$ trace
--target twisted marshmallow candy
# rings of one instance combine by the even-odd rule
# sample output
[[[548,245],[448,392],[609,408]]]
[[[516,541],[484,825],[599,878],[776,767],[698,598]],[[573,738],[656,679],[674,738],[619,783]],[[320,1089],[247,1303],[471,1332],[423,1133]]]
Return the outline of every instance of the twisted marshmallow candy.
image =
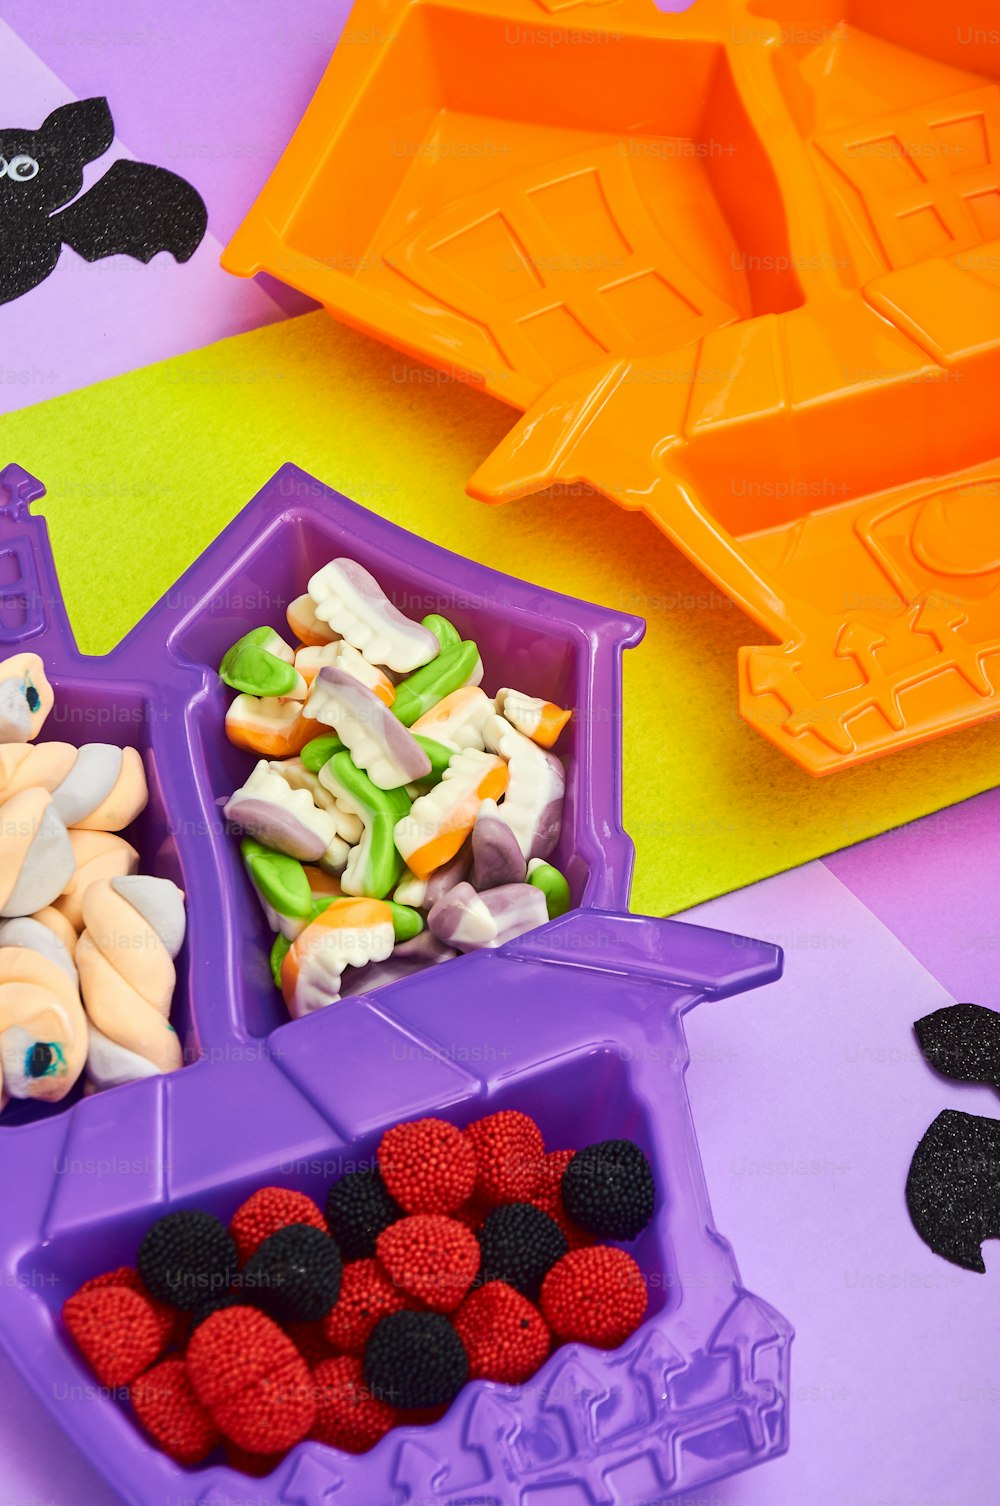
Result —
[[[52,904],[74,883],[76,864],[72,843],[64,823],[56,810],[48,791],[34,787],[18,791],[0,805],[0,917],[25,916]]]
[[[17,917],[0,924],[0,1110],[10,1098],[55,1102],[64,1098],[78,1080],[87,1057],[87,1025],[79,993],[77,974],[71,953],[55,928],[31,917]]]
[[[174,963],[185,935],[184,895],[171,880],[132,874],[100,879],[87,886],[82,907],[85,927],[77,945],[75,959],[89,1024],[88,1076],[97,1089],[180,1068],[183,1062],[180,1041],[168,1020],[176,979]]]
[[[35,653],[21,653],[0,661],[0,743],[24,743],[37,736],[54,703],[54,693],[47,679],[42,659]]]
[[[62,741],[38,744],[14,743],[0,745],[0,798],[4,799],[34,786],[50,792],[54,809],[66,826],[98,831],[119,831],[135,819],[146,806],[148,794],[141,754],[135,748],[93,743],[78,748]]]

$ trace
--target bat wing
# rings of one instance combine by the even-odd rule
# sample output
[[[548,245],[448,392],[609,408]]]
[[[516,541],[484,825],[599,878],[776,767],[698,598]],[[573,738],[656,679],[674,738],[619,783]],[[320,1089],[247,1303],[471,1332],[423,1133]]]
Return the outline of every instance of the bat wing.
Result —
[[[199,194],[187,181],[165,169],[140,162],[117,160],[103,178],[50,221],[59,231],[62,241],[90,262],[122,253],[147,263],[160,251],[168,251],[179,263],[189,259],[202,241],[207,223],[207,209]]]
[[[1000,1086],[1000,1013],[972,1003],[958,1003],[939,1009],[917,1021],[914,1027],[922,1052],[936,1070],[949,1079]]]
[[[938,1254],[957,1265],[982,1274],[986,1269],[980,1248],[983,1241],[1000,1237],[1000,1121],[946,1109],[934,1120],[915,1151],[907,1177],[906,1200],[913,1224],[921,1238]]]

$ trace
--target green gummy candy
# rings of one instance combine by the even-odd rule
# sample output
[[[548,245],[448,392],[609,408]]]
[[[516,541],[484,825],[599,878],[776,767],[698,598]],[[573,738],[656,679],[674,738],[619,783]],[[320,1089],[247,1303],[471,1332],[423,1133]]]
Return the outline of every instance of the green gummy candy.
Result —
[[[442,650],[449,648],[461,642],[461,635],[451,622],[440,614],[434,613],[422,619],[421,626],[428,630],[437,638]]]
[[[295,859],[270,849],[249,837],[241,841],[241,853],[248,872],[261,896],[279,915],[303,918],[312,915],[313,902],[308,879],[301,864]]]
[[[528,875],[527,882],[541,890],[545,898],[549,920],[554,919],[566,913],[571,907],[570,889],[567,879],[558,869],[548,863],[542,863]]]
[[[395,845],[394,827],[410,810],[411,802],[403,787],[391,790],[382,790],[375,786],[366,773],[357,768],[347,751],[334,754],[331,762],[331,773],[362,809],[366,828],[361,844],[367,843],[366,880],[364,892],[367,896],[381,899],[395,886],[402,874],[405,864]]]
[[[274,637],[273,630],[267,627],[260,627],[252,630],[236,642],[224,656],[219,671],[220,678],[232,689],[259,697],[277,697],[288,695],[300,681],[293,664],[287,662],[260,645]]]
[[[291,943],[285,935],[280,933],[275,937],[270,954],[270,966],[273,979],[277,987],[281,988],[281,969],[284,958],[290,948]]]
[[[424,921],[419,911],[390,900],[388,902],[392,915],[395,942],[404,942],[418,935],[424,928]]]
[[[319,735],[311,740],[303,747],[300,757],[303,765],[309,772],[317,773],[333,755],[344,750],[344,744],[335,734]]]
[[[427,755],[431,762],[431,772],[418,782],[422,785],[432,786],[440,783],[453,755],[453,750],[433,739],[425,737],[419,734],[414,734],[414,739]]]
[[[443,649],[433,661],[417,670],[397,685],[391,711],[407,728],[447,695],[467,683],[479,658],[478,646],[471,640],[464,640]]]
[[[333,904],[338,903],[347,896],[329,895],[324,895],[314,901],[313,909],[311,919],[313,920],[326,911]]]

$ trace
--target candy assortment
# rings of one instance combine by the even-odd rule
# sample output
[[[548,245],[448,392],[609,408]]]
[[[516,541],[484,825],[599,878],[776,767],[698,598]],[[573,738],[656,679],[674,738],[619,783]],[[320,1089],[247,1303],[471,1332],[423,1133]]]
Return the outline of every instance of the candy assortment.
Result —
[[[788,1324],[744,1289],[728,1245],[713,1226],[684,1084],[682,1010],[772,979],[781,968],[775,947],[625,913],[632,852],[619,820],[620,651],[641,634],[637,620],[553,595],[448,554],[362,510],[286,466],[105,662],[79,655],[64,616],[43,526],[20,501],[39,487],[16,471],[0,537],[21,570],[16,591],[41,607],[25,620],[1,588],[4,625],[22,620],[56,687],[58,721],[140,729],[108,743],[135,742],[151,778],[147,811],[117,834],[187,890],[189,936],[179,957],[162,916],[160,966],[191,956],[174,1001],[174,1024],[198,1069],[156,1075],[109,1100],[10,1106],[17,1128],[1,1155],[0,1345],[110,1488],[146,1506],[192,1494],[183,1461],[204,1462],[195,1495],[226,1501],[241,1494],[232,1470],[269,1471],[314,1410],[310,1435],[253,1488],[259,1501],[442,1501],[469,1494],[506,1503],[623,1493],[703,1493],[708,1482],[784,1451],[788,1435]],[[261,759],[225,738],[228,703],[264,687],[290,726],[306,704],[281,697],[343,661],[401,706],[433,772],[403,792],[412,806],[464,746],[502,759],[482,735],[502,684],[575,710],[559,744],[568,779],[558,846],[509,875],[512,846],[486,819],[510,801],[509,790],[477,814],[478,831],[425,880],[410,872],[378,897],[344,889],[344,867],[289,857],[254,836],[249,865],[215,813]],[[561,1342],[528,1380],[464,1384],[442,1418],[374,1392],[364,1376],[370,1314],[392,1319],[369,1363],[399,1363],[430,1337],[442,1347],[403,1377],[451,1387],[461,1344],[471,1376],[531,1371],[591,1292],[614,1293],[617,1257],[561,1232],[569,1248],[531,1296],[556,1239],[548,1223],[572,1147],[624,1137],[641,1144],[657,1184],[655,1219],[625,1251],[638,1265],[649,1303],[639,1327],[615,1347]],[[310,637],[268,684],[249,678],[263,634],[232,670],[247,689],[229,688],[214,672],[232,644],[259,621],[293,644],[280,615],[325,559],[357,558],[414,617],[454,602],[455,628],[425,616],[442,652],[410,673],[372,665],[305,601],[297,606]],[[461,1196],[469,1157],[456,1161],[457,1190],[420,1199],[419,1223],[398,1230],[400,1204],[381,1179],[341,1175],[374,1164],[382,1130],[432,1114],[462,1122],[507,1110],[533,1115],[551,1146],[536,1186],[509,1163],[504,1144],[537,1154],[530,1127],[518,1118],[476,1148],[476,1175],[497,1203]],[[275,934],[287,951],[310,927],[314,903],[389,906],[390,957],[340,973],[341,997],[364,990],[368,974],[407,978],[407,988],[315,1011],[293,1031],[264,959]],[[426,964],[454,952],[426,924],[431,908],[451,890],[489,864],[557,902],[568,877],[574,906],[558,921],[440,971]],[[331,819],[319,848],[368,846],[363,862],[385,861],[385,800],[332,727],[317,722],[284,761],[283,777]],[[291,1223],[306,1225],[269,1247],[252,1268],[267,1281],[291,1260],[320,1306],[339,1253],[341,1292],[326,1318],[293,1318],[218,1282],[216,1230],[235,1251],[240,1280],[261,1244]],[[193,1306],[154,1293],[159,1245],[138,1254],[143,1233],[166,1216],[197,1210],[217,1220],[174,1230],[166,1249],[208,1254],[191,1265]],[[451,1312],[399,1295],[466,1280],[471,1236],[509,1279],[474,1284]],[[484,683],[428,687],[430,673],[482,653]],[[67,1296],[100,1271],[109,1273],[74,1316],[80,1347],[59,1317]],[[77,947],[65,913],[52,905],[9,921],[36,924]],[[336,757],[362,815],[344,809],[318,775]],[[98,1394],[86,1353],[132,1397]],[[426,1250],[453,1251],[454,1270],[436,1285]],[[136,890],[118,916],[134,928],[146,899]],[[286,1391],[290,1414],[270,1416],[262,1402]],[[632,1289],[613,1298],[613,1317],[628,1316]],[[387,1235],[382,1252],[366,1253],[372,1227]],[[250,882],[273,908],[272,934]],[[300,974],[322,971],[303,946]],[[316,1236],[327,1259],[313,1282]]]
[[[437,612],[416,623],[399,612],[370,573],[354,560],[338,557],[316,571],[286,613],[297,647],[267,625],[250,630],[228,649],[219,668],[220,679],[237,694],[225,717],[228,738],[260,759],[225,805],[226,818],[242,835],[241,856],[275,935],[271,969],[293,1018],[473,949],[498,946],[570,908],[566,876],[546,861],[559,841],[565,786],[564,767],[552,748],[573,713],[548,701],[502,686],[492,698],[480,687],[484,669],[477,646]]]
[[[35,743],[55,702],[41,657],[23,652],[0,663],[0,924],[0,1109],[12,1098],[52,1103],[65,1099],[85,1069],[90,1092],[181,1066],[183,1052],[169,1019],[175,981],[174,962],[185,934],[184,896],[172,881],[138,874],[139,853],[120,833],[142,813],[148,798],[143,760],[135,748],[93,742],[79,747],[58,741]]]
[[[382,1134],[375,1166],[351,1170],[329,1187],[324,1210],[304,1192],[265,1186],[243,1202],[227,1224],[199,1209],[168,1213],[150,1226],[139,1246],[135,1265],[88,1280],[63,1306],[63,1324],[103,1385],[128,1388],[138,1420],[160,1448],[182,1464],[199,1464],[223,1445],[228,1463],[250,1474],[269,1473],[292,1446],[308,1438],[351,1453],[366,1452],[396,1425],[436,1421],[470,1379],[520,1386],[565,1341],[615,1348],[638,1327],[646,1311],[648,1289],[631,1254],[600,1239],[631,1240],[650,1223],[657,1198],[651,1168],[640,1147],[627,1140],[609,1140],[575,1151],[547,1151],[536,1121],[520,1111],[502,1109],[461,1129],[439,1117],[399,1123]]]

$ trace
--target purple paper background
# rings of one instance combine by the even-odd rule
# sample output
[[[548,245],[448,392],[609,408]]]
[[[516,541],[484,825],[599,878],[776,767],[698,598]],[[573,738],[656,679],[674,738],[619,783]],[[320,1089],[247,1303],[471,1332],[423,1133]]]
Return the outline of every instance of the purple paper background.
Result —
[[[191,261],[179,267],[166,252],[145,265],[122,256],[89,265],[65,248],[54,274],[28,294],[0,308],[0,415],[314,307],[311,301],[270,278],[249,282],[229,276],[217,265],[221,251],[266,180],[311,98],[343,29],[350,0],[174,0],[158,5],[138,0],[0,0],[0,126],[38,127],[50,109],[74,99],[107,96],[117,128],[113,149],[85,172],[85,187],[100,177],[117,155],[147,160],[182,174],[199,190],[208,207],[208,234]],[[666,0],[660,9],[683,10],[687,0]]]
[[[691,918],[779,941],[786,949],[786,975],[779,984],[737,1001],[702,1007],[689,1020],[692,1105],[717,1225],[736,1245],[744,1281],[767,1294],[794,1324],[789,1455],[719,1489],[702,1506],[987,1506],[997,1500],[996,1469],[985,1440],[994,1434],[1000,1389],[994,1338],[1000,1323],[1000,1271],[993,1246],[986,1246],[987,1276],[963,1272],[933,1255],[912,1230],[902,1195],[910,1156],[929,1122],[948,1105],[987,1115],[1000,1115],[1000,1101],[992,1090],[949,1083],[933,1074],[916,1049],[912,1021],[954,997],[852,890],[865,885],[875,910],[905,904],[900,888],[927,883],[934,866],[925,821],[911,828],[913,863],[897,875],[882,856],[899,839],[892,835],[698,907]],[[997,858],[978,870],[962,860],[963,836],[955,831],[942,839],[952,883],[935,878],[936,965],[952,974],[962,963],[962,925],[970,897],[981,882],[996,887]],[[975,995],[981,1003],[1000,1004],[996,988]],[[971,805],[999,805],[992,793]]]
[[[298,0],[289,8],[263,0],[171,0],[170,6],[128,5],[122,0],[44,0],[4,0],[0,8],[0,124],[36,128],[52,108],[75,99],[105,95],[117,124],[114,148],[86,171],[85,186],[92,184],[118,155],[147,160],[176,171],[193,183],[208,204],[208,233],[192,260],[180,266],[165,252],[146,265],[123,256],[88,264],[65,248],[55,272],[31,293],[0,307],[0,413],[17,409],[311,308],[310,301],[274,282],[260,284],[230,277],[217,265],[222,249],[272,169],[320,79],[350,6],[343,0]]]

